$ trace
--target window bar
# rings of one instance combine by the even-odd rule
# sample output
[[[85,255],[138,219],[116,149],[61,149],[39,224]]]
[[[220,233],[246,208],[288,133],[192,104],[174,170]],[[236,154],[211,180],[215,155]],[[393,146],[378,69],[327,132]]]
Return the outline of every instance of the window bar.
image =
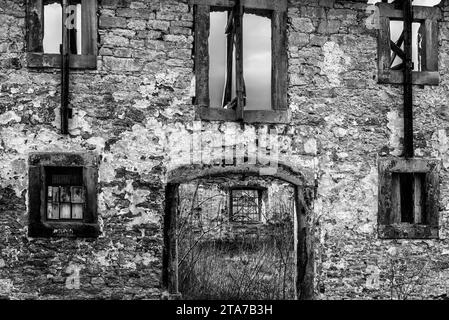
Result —
[[[61,71],[61,134],[68,134],[68,124],[69,112],[68,108],[69,104],[69,46],[70,42],[68,29],[67,22],[67,16],[68,0],[62,0],[62,34],[61,57],[61,64],[62,62]]]
[[[405,55],[404,64],[404,126],[404,154],[405,158],[411,158],[414,156],[413,135],[413,111],[412,72],[413,68],[412,55],[412,29],[413,15],[412,0],[402,0],[404,21],[404,51]]]
[[[236,46],[236,87],[237,99],[236,114],[238,120],[243,120],[244,94],[243,68],[243,15],[244,9],[241,0],[237,0],[234,8],[235,12],[235,22]]]

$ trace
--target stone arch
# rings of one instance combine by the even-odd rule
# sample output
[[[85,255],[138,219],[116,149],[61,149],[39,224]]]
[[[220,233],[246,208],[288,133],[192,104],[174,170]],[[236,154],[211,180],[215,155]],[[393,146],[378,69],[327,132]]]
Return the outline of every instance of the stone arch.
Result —
[[[309,177],[313,176],[306,170],[300,171],[282,163],[275,168],[258,165],[243,164],[235,166],[197,165],[187,165],[176,167],[167,173],[165,192],[164,226],[163,233],[164,242],[163,253],[163,263],[162,282],[164,289],[168,291],[169,295],[174,297],[179,296],[178,283],[178,264],[176,230],[177,205],[179,200],[178,189],[180,184],[203,178],[208,178],[224,176],[231,174],[241,174],[251,176],[269,177],[290,183],[294,188],[296,213],[297,233],[296,237],[297,241],[296,245],[297,261],[296,283],[297,297],[302,300],[314,299],[314,263],[312,211],[311,207],[314,195],[314,181]]]

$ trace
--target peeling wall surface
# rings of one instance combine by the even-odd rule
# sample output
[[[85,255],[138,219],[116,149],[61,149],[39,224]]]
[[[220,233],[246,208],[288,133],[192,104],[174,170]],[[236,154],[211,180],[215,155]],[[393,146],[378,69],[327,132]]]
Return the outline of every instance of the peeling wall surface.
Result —
[[[201,162],[208,166],[216,165],[223,145],[215,145],[213,137],[230,144],[243,144],[249,148],[256,136],[260,142],[274,129],[279,143],[278,160],[304,175],[306,182],[317,188],[313,204],[315,266],[314,285],[315,299],[380,299],[401,298],[391,287],[398,277],[406,276],[412,280],[409,296],[428,299],[449,294],[449,99],[449,0],[443,0],[439,6],[443,14],[439,26],[439,62],[440,82],[439,86],[414,86],[414,132],[416,157],[441,159],[439,230],[439,240],[387,240],[377,238],[378,185],[378,161],[381,157],[401,155],[403,146],[403,88],[399,85],[377,84],[377,24],[366,1],[313,0],[290,0],[288,10],[288,107],[293,120],[288,124],[242,124],[235,122],[197,121],[192,98],[195,94],[193,47],[193,7],[185,0],[98,0],[99,32],[97,70],[70,71],[70,95],[74,115],[69,121],[69,135],[60,134],[60,72],[56,69],[33,69],[27,67],[26,46],[25,1],[0,0],[0,296],[12,299],[159,299],[163,297],[162,272],[163,228],[165,187],[169,172],[192,163],[192,134],[200,134]],[[78,152],[91,151],[100,156],[98,188],[98,212],[101,234],[97,239],[28,238],[28,156],[30,152]],[[256,160],[263,164],[275,160],[258,153]],[[228,136],[237,136],[237,141],[226,142]]]

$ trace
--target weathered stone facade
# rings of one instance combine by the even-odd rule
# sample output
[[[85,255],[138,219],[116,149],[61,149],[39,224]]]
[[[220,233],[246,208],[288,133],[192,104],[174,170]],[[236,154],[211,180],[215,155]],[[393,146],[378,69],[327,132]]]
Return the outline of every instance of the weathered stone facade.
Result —
[[[162,267],[164,205],[164,188],[174,170],[191,167],[190,138],[198,130],[192,98],[195,94],[195,79],[192,55],[193,43],[193,10],[186,0],[98,0],[99,44],[98,66],[96,70],[71,72],[70,82],[73,117],[69,123],[70,136],[61,135],[59,130],[60,70],[27,68],[26,51],[25,1],[0,0],[0,296],[15,299],[92,298],[134,299],[163,297]],[[288,97],[291,122],[287,125],[248,124],[201,121],[203,160],[199,168],[225,170],[216,160],[222,145],[213,145],[213,136],[224,138],[236,134],[239,143],[246,145],[257,136],[262,141],[269,129],[275,128],[279,136],[279,162],[301,175],[305,185],[314,191],[311,214],[314,230],[314,290],[316,299],[363,298],[391,298],[391,266],[401,260],[412,269],[422,269],[421,260],[428,263],[412,297],[430,298],[447,294],[449,277],[449,187],[448,93],[449,89],[449,0],[443,0],[439,6],[443,14],[439,26],[439,60],[440,82],[439,86],[414,86],[414,112],[416,157],[441,159],[439,212],[440,228],[438,240],[382,240],[377,233],[378,185],[378,161],[380,157],[399,156],[402,150],[402,86],[377,84],[377,30],[367,1],[319,0],[290,0],[288,11]],[[40,239],[27,237],[28,156],[30,152],[77,152],[90,151],[100,155],[98,190],[98,215],[102,234],[95,240],[65,238]],[[257,162],[264,166],[271,157],[261,153]]]

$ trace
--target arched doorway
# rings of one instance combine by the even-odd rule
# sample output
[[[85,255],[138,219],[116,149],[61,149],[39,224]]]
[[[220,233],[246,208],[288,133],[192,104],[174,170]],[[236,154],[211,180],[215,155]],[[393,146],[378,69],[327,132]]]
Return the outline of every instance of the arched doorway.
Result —
[[[297,299],[313,299],[314,289],[313,285],[314,275],[313,240],[312,206],[314,185],[311,181],[307,181],[304,175],[288,166],[281,164],[274,170],[255,165],[245,165],[226,167],[195,165],[190,165],[176,168],[168,173],[165,195],[164,236],[163,261],[163,275],[162,280],[164,288],[172,295],[179,295],[179,273],[178,264],[179,260],[178,251],[177,226],[179,200],[179,189],[181,184],[190,182],[199,179],[211,179],[233,175],[262,177],[267,176],[291,184],[293,192],[295,210],[295,241],[296,277],[295,289]]]

